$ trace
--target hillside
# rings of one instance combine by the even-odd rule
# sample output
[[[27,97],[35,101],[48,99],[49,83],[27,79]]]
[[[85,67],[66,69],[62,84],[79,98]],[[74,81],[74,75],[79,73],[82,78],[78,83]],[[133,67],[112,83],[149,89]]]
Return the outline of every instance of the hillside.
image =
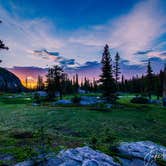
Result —
[[[19,92],[23,90],[24,88],[21,83],[21,82],[17,76],[5,69],[0,67],[0,91],[11,92]]]

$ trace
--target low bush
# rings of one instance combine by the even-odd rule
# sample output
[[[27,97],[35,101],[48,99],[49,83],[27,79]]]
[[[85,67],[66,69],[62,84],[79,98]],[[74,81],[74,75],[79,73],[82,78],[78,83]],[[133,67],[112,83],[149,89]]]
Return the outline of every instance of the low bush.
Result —
[[[81,101],[81,97],[75,96],[71,99],[73,104],[80,104]]]

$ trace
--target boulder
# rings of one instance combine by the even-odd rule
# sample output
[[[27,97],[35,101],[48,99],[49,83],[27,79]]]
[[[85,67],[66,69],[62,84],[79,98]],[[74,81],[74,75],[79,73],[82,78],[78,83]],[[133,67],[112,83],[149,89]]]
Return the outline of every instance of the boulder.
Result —
[[[86,91],[82,89],[79,89],[78,92],[80,94],[86,94]]]
[[[152,104],[159,104],[163,103],[159,100],[151,100],[153,99],[147,101],[149,102],[147,103]]]
[[[71,100],[67,100],[63,99],[61,100],[59,100],[53,103],[53,105],[61,104],[65,105],[72,104]]]
[[[120,166],[120,164],[115,162],[114,161],[112,157],[105,154],[101,152],[97,151],[94,150],[86,146],[85,147],[77,148],[73,149],[63,150],[56,156],[51,156],[49,157],[45,156],[46,160],[45,159],[44,163],[39,163],[36,165],[49,166]],[[17,166],[35,166],[35,163],[32,161],[25,161],[14,165]]]
[[[47,97],[48,96],[47,92],[43,91],[36,91],[38,92],[34,92],[40,96],[38,97]]]
[[[166,162],[166,148],[162,146],[156,144],[150,141],[140,141],[140,142],[122,143],[117,148],[119,153],[131,159],[132,160],[125,159],[121,159],[122,163],[127,166],[128,165],[132,165],[132,163],[135,163],[134,166],[138,165],[139,166],[143,165],[143,164],[148,163],[149,165],[147,166],[155,166],[158,164],[155,162],[157,158],[158,160],[159,158]],[[126,163],[130,163],[131,164],[126,164]],[[140,164],[141,162],[142,164]]]
[[[163,106],[166,107],[166,97],[164,98],[163,99]]]
[[[80,104],[83,105],[91,105],[103,102],[97,97],[89,96],[82,96],[81,99]]]
[[[31,160],[26,160],[28,161],[24,161],[16,164],[15,166],[34,166],[36,164]]]
[[[0,161],[3,162],[10,161],[14,160],[14,157],[12,155],[8,154],[0,154]]]
[[[64,162],[65,163],[71,162],[75,162],[77,164],[75,165],[84,166],[116,166],[120,166],[120,164],[115,162],[114,162],[112,157],[105,154],[99,151],[96,151],[86,146],[84,147],[72,149],[69,149],[65,151],[61,151],[58,155],[57,157],[61,158]]]
[[[159,166],[156,161],[156,157],[160,157],[161,160],[162,158],[163,164],[166,160],[166,148],[149,141],[142,141],[140,142],[122,143],[117,147],[118,151],[117,157],[118,155],[116,162],[112,157],[105,154],[99,151],[96,151],[87,146],[83,147],[79,147],[74,149],[69,149],[60,151],[58,155],[53,154],[51,155],[40,155],[36,161],[35,162],[31,161],[25,161],[17,164],[14,166],[35,166],[35,164],[45,166]]]

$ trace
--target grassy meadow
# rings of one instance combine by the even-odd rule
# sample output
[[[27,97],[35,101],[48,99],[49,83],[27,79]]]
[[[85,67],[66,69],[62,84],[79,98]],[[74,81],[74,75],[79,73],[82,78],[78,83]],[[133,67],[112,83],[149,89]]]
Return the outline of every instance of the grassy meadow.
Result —
[[[53,106],[49,103],[46,102],[39,106],[32,106],[32,98],[31,94],[0,94],[0,153],[11,154],[13,155],[16,161],[21,161],[27,158],[33,157],[42,151],[47,151],[58,152],[62,149],[87,145],[104,152],[110,155],[112,147],[122,141],[135,141],[150,140],[162,145],[166,146],[166,109],[160,105],[155,105],[151,104],[147,105],[135,104],[129,103],[132,96],[128,95],[121,96],[119,100],[118,99],[119,104],[110,109],[102,109],[102,106],[79,106],[75,105],[65,106],[61,105],[57,106]],[[69,99],[72,96],[68,96]]]

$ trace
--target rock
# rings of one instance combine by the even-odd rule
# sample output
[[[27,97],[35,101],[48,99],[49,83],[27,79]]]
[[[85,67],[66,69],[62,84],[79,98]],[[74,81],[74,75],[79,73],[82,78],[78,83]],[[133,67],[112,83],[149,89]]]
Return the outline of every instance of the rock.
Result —
[[[79,89],[78,92],[80,94],[85,94],[87,92],[85,90]]]
[[[16,164],[15,166],[34,166],[34,162],[30,160],[26,160],[28,161],[21,162]]]
[[[163,99],[163,106],[166,107],[166,97],[164,98]]]
[[[12,155],[6,154],[3,155],[2,153],[0,156],[0,161],[9,161],[14,159],[14,157]]]
[[[46,166],[55,166],[53,165],[57,166],[63,163],[63,159],[62,161],[61,159],[56,157],[57,158],[48,158],[47,161]]]
[[[144,161],[140,159],[134,159],[130,160],[126,159],[120,159],[120,160],[122,164],[122,166],[146,166]],[[153,164],[146,165],[149,166],[157,166],[156,163],[151,163]]]
[[[32,106],[39,106],[41,104],[36,103],[32,103]]]
[[[81,99],[80,104],[83,105],[91,105],[103,102],[98,99],[100,98],[89,96],[82,96]]]
[[[112,157],[98,151],[96,151],[86,146],[84,147],[73,149],[69,149],[65,151],[61,151],[57,156],[66,162],[72,161],[76,161],[77,163],[77,165],[88,166],[105,166],[103,165],[108,166],[106,165],[113,166],[120,166],[119,163],[114,162]]]
[[[113,158],[99,151],[96,151],[87,146],[83,147],[79,147],[74,149],[69,149],[60,151],[58,155],[54,154],[55,153],[40,155],[38,158],[42,159],[40,160],[36,160],[36,162],[31,161],[27,161],[16,164],[15,166],[34,166],[37,161],[37,165],[42,166],[121,166],[119,165],[126,166],[157,166],[157,164],[154,159],[155,156],[160,154],[163,158],[161,159],[166,162],[166,148],[149,141],[143,141],[141,142],[122,143],[116,148],[118,148],[119,154],[120,157],[116,158],[120,161],[119,162],[115,162]]]
[[[159,100],[151,100],[153,99],[147,101],[149,102],[147,103],[152,104],[161,104],[161,101]]]
[[[63,104],[65,105],[72,104],[71,100],[67,100],[63,99],[64,100],[59,100],[55,102],[52,103],[52,105]]]
[[[150,141],[142,141],[140,142],[122,143],[119,145],[118,149],[119,153],[128,157],[132,159],[132,160],[121,159],[122,163],[127,163],[123,165],[129,166],[126,164],[128,163],[132,164],[132,163],[136,164],[133,166],[137,165],[141,166],[140,163],[144,163],[146,162],[150,164],[147,166],[156,166],[155,160],[157,156],[158,157],[162,158],[163,161],[166,161],[166,148],[162,146],[156,144]],[[143,164],[141,165],[143,166]]]
[[[108,109],[112,108],[112,104],[107,104],[105,105],[107,109]]]
[[[85,160],[82,165],[83,166],[99,166],[97,161],[93,160]]]
[[[5,69],[0,67],[0,89],[1,91],[10,92],[20,92],[24,90],[26,89],[22,86],[21,82],[18,77],[9,71]]]
[[[48,96],[47,92],[43,91],[36,91],[38,92],[34,92],[40,96],[38,97],[47,97]]]

